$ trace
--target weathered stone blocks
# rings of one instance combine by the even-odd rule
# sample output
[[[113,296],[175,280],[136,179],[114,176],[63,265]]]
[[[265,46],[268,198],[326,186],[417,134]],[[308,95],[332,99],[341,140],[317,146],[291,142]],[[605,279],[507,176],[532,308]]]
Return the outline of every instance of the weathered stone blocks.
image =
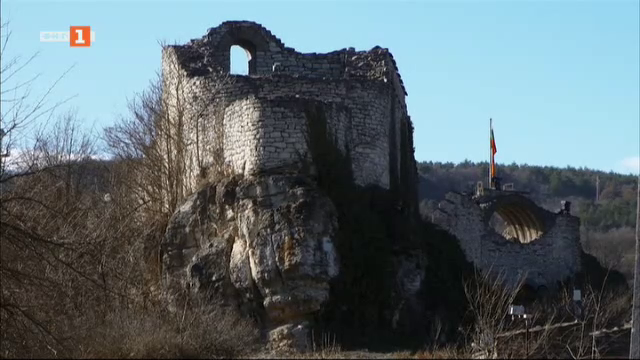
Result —
[[[539,207],[523,195],[504,191],[494,191],[482,197],[474,197],[457,193],[448,193],[431,220],[458,238],[468,260],[484,271],[490,271],[505,277],[508,286],[514,285],[524,276],[527,283],[535,288],[542,286],[551,288],[577,274],[581,269],[580,223],[578,218],[566,213],[554,214]],[[508,240],[489,226],[489,218],[495,211],[515,214],[510,219],[521,239]],[[521,238],[538,234],[537,238]]]

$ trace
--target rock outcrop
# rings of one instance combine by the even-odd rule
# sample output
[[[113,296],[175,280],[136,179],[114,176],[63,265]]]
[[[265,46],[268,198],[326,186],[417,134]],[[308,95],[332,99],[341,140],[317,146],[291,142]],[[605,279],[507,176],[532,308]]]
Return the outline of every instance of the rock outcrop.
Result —
[[[320,194],[305,177],[293,175],[273,175],[247,179],[237,177],[204,187],[187,198],[171,219],[162,245],[164,274],[163,281],[168,295],[174,299],[188,288],[188,295],[197,297],[215,305],[236,307],[245,314],[257,316],[273,345],[301,348],[305,346],[308,319],[327,300],[329,293],[329,281],[339,273],[339,261],[334,245],[334,238],[337,227],[336,209],[330,200]]]

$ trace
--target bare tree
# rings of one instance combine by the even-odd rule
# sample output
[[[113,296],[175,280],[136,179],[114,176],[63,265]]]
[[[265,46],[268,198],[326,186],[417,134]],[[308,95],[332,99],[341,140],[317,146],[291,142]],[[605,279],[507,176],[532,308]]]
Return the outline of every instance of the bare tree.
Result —
[[[63,346],[64,340],[57,335],[53,323],[57,316],[54,311],[65,307],[69,294],[65,292],[73,282],[87,280],[98,285],[96,277],[89,277],[84,270],[91,265],[75,257],[90,245],[86,223],[89,214],[83,204],[88,202],[87,193],[82,194],[74,184],[81,180],[77,162],[68,160],[73,155],[89,155],[83,152],[91,147],[87,139],[78,138],[75,128],[68,118],[47,137],[37,137],[36,146],[24,156],[30,159],[28,168],[19,170],[14,174],[1,180],[3,190],[0,196],[1,225],[2,231],[0,273],[3,285],[0,308],[0,320],[4,329],[1,341],[5,351],[24,352],[28,348],[35,352],[24,354],[35,354],[43,348],[48,348],[55,353]],[[57,307],[49,302],[54,300],[59,301]]]
[[[37,74],[24,79],[20,78],[37,57],[37,52],[25,60],[18,56],[7,58],[7,52],[12,34],[8,21],[2,21],[0,27],[0,58],[3,62],[0,66],[0,102],[2,109],[0,113],[0,175],[6,175],[9,158],[17,146],[23,146],[33,126],[37,124],[41,125],[51,119],[56,109],[71,99],[71,98],[56,102],[50,102],[50,95],[59,82],[70,72],[73,67],[68,69],[50,86],[41,95],[34,94],[34,84],[41,74]]]
[[[53,89],[70,69],[40,95],[34,93],[36,76],[21,81],[22,72],[28,68],[37,54],[23,61],[19,56],[8,59],[6,52],[11,35],[8,22],[2,25],[2,47],[1,90],[2,112],[0,120],[0,147],[4,156],[0,157],[0,271],[2,282],[0,299],[0,346],[3,357],[57,356],[67,349],[69,334],[79,329],[74,323],[99,300],[101,304],[107,303],[104,296],[124,298],[129,293],[110,284],[110,280],[118,278],[118,283],[125,283],[132,270],[122,261],[105,261],[108,254],[111,260],[128,260],[126,253],[134,247],[119,247],[113,239],[132,239],[119,232],[135,236],[120,207],[116,212],[112,207],[95,205],[102,203],[89,183],[97,180],[95,172],[104,170],[90,160],[94,150],[94,140],[89,134],[82,132],[74,115],[70,113],[58,119],[54,111],[70,99],[56,102],[50,100]]]
[[[130,188],[143,206],[152,213],[165,218],[172,213],[183,198],[195,190],[194,178],[211,179],[227,171],[223,161],[223,100],[216,97],[224,86],[230,83],[231,79],[228,74],[218,73],[212,76],[205,92],[198,91],[194,79],[188,76],[179,61],[179,57],[172,47],[163,44],[163,69],[145,92],[138,95],[129,104],[130,115],[124,118],[116,125],[106,130],[106,140],[110,148],[117,158],[125,161],[131,173],[138,175],[129,179]]]
[[[224,174],[231,173],[224,163],[223,148],[224,99],[218,98],[221,89],[231,82],[230,75],[216,72],[208,78],[209,82],[205,92],[181,66],[177,52],[172,47],[161,44],[163,51],[163,68],[147,89],[129,102],[129,114],[121,119],[117,124],[105,130],[105,139],[111,153],[115,155],[124,176],[120,180],[120,186],[127,191],[128,200],[136,204],[135,218],[153,230],[143,240],[149,288],[158,290],[161,269],[160,236],[170,217],[185,197],[194,191],[200,182],[212,181]]]
[[[1,28],[2,38],[0,57],[3,61],[0,71],[0,99],[2,106],[0,117],[0,209],[1,248],[0,275],[2,279],[2,292],[0,296],[0,323],[3,330],[0,340],[5,356],[18,346],[25,343],[23,336],[25,332],[43,335],[42,339],[45,345],[49,346],[49,340],[58,341],[42,318],[35,314],[32,298],[24,291],[27,287],[31,288],[50,289],[56,284],[46,277],[47,272],[36,271],[30,265],[36,261],[42,264],[51,264],[53,248],[65,246],[54,240],[42,236],[38,227],[43,227],[50,218],[46,217],[35,218],[42,212],[32,211],[36,208],[45,209],[50,208],[38,199],[31,196],[37,189],[30,188],[24,184],[45,171],[46,166],[37,150],[46,148],[37,136],[35,141],[30,143],[27,140],[34,130],[35,125],[41,125],[51,118],[54,110],[65,101],[49,104],[49,95],[62,76],[41,95],[33,95],[34,83],[40,75],[24,79],[20,79],[25,69],[30,65],[37,55],[36,53],[24,61],[20,56],[7,59],[7,51],[11,34],[8,22],[2,22]],[[31,219],[36,219],[37,223],[31,223]]]
[[[93,160],[96,138],[81,130],[80,123],[72,112],[60,117],[53,112],[65,102],[48,103],[49,89],[44,96],[33,97],[30,87],[36,78],[8,89],[7,83],[26,65],[17,60],[5,63],[6,38],[2,55],[2,150],[11,153],[11,157],[3,157],[0,166],[0,279],[0,357],[124,357],[190,356],[184,353],[212,356],[246,350],[255,339],[255,329],[236,317],[223,311],[198,313],[188,308],[178,317],[167,314],[161,300],[153,298],[145,274],[146,239],[159,239],[164,229],[147,216],[136,216],[144,210],[154,209],[167,214],[167,203],[176,204],[188,187],[181,188],[187,161],[193,148],[190,137],[182,135],[190,121],[178,121],[178,129],[172,128],[175,119],[164,115],[168,110],[159,88],[154,90],[135,107],[134,119],[114,133],[114,153],[121,155],[121,162]],[[170,152],[158,150],[169,139]],[[23,92],[20,96],[10,97],[8,90]],[[10,36],[4,23],[2,35]]]

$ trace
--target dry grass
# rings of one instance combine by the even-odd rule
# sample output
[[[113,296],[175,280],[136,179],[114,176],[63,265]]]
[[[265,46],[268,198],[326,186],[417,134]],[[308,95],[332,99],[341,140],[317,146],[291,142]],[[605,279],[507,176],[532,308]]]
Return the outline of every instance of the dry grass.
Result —
[[[419,359],[448,359],[469,358],[469,355],[464,351],[451,346],[413,351],[403,350],[392,352],[373,352],[366,349],[356,350],[343,350],[333,337],[329,335],[323,335],[317,340],[313,340],[310,348],[308,352],[285,351],[264,351],[248,355],[247,358],[284,358],[313,359]]]
[[[221,358],[238,357],[254,349],[260,342],[259,333],[254,325],[233,313],[220,310],[208,310],[186,311],[176,314],[160,310],[151,309],[146,311],[128,312],[117,313],[108,317],[104,322],[92,330],[86,329],[86,335],[77,334],[78,345],[72,357],[85,358]]]
[[[445,348],[433,350],[425,350],[416,352],[408,351],[400,351],[389,353],[370,352],[366,350],[356,351],[342,351],[337,345],[336,347],[320,348],[306,353],[288,352],[265,352],[251,355],[246,358],[288,358],[311,359],[451,359],[470,358],[469,354],[452,348]]]
[[[392,355],[393,358],[402,358],[425,359],[453,359],[468,358],[471,356],[464,351],[453,347],[444,347],[440,348],[428,350],[424,350],[413,353],[407,352],[399,352]]]

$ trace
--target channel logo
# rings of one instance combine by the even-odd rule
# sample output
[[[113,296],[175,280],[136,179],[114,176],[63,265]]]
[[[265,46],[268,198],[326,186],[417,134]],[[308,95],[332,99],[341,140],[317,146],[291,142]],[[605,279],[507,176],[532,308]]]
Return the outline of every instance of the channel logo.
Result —
[[[90,47],[93,42],[95,42],[95,32],[91,30],[90,26],[71,26],[69,31],[40,31],[40,42],[62,42],[69,43],[71,47]]]

